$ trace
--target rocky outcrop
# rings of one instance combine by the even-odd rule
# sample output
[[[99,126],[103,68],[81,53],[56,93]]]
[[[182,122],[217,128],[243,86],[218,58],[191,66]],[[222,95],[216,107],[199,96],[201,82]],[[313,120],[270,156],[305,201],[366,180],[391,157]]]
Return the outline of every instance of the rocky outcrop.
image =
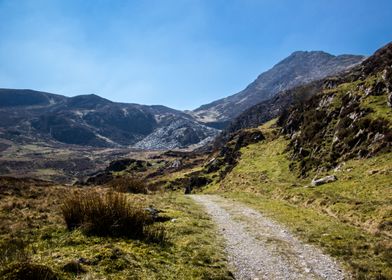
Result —
[[[242,129],[251,128],[255,128],[279,116],[291,107],[302,103],[321,90],[322,86],[322,81],[317,81],[301,86],[299,86],[293,89],[281,92],[271,99],[264,101],[248,109],[233,120],[220,134],[216,139],[213,144],[216,148],[222,146],[228,139],[230,135]]]
[[[314,95],[310,100],[283,113],[278,121],[278,125],[282,126],[282,130],[291,140],[290,144],[291,156],[294,161],[291,168],[298,168],[305,176],[310,169],[328,169],[336,166],[339,162],[356,157],[368,157],[391,150],[392,136],[392,110],[387,104],[390,92],[390,85],[392,81],[391,66],[387,61],[392,61],[391,43],[350,71],[340,76],[324,80],[323,87],[318,94]]]
[[[74,185],[104,185],[113,180],[114,179],[113,175],[109,172],[105,171],[100,171],[90,175],[86,180],[79,181]]]
[[[219,147],[217,151],[213,153],[210,159],[204,167],[204,172],[208,174],[214,172],[219,171],[220,179],[224,178],[226,174],[232,170],[236,165],[241,154],[240,149],[247,146],[251,144],[257,143],[265,139],[265,138],[261,131],[256,129],[244,129],[232,134],[223,146]]]
[[[134,148],[152,150],[164,150],[187,147],[191,145],[202,145],[210,141],[216,136],[218,135],[219,131],[217,130],[198,123],[192,120],[183,118],[185,119],[175,119],[169,120],[162,124],[150,134],[134,145]]]

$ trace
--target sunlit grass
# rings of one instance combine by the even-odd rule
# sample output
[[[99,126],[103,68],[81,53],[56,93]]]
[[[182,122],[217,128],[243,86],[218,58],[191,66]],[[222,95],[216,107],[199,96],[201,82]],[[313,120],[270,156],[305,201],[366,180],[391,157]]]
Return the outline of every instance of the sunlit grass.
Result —
[[[232,279],[231,275],[228,269],[221,238],[217,236],[215,226],[202,209],[189,198],[177,193],[160,193],[155,195],[133,194],[125,194],[129,200],[146,207],[150,205],[161,211],[160,215],[170,218],[164,222],[156,222],[153,226],[160,226],[164,228],[166,235],[166,243],[156,243],[141,239],[134,239],[125,237],[97,236],[84,234],[83,228],[68,231],[62,219],[58,203],[50,204],[50,198],[46,197],[46,193],[51,193],[56,200],[64,190],[49,188],[45,189],[33,200],[29,199],[30,191],[17,198],[22,207],[31,201],[35,203],[24,213],[30,215],[31,223],[36,226],[17,234],[10,228],[1,230],[2,244],[11,244],[12,240],[23,240],[26,244],[23,250],[31,264],[38,264],[47,266],[64,279],[75,279],[75,273],[67,272],[64,267],[78,261],[85,272],[79,275],[79,279]],[[40,221],[35,214],[42,200],[49,200],[46,205],[49,207],[48,218]],[[15,254],[15,258],[5,261],[4,267],[9,267],[23,260]],[[10,213],[8,208],[0,202],[1,219],[7,220],[5,212]],[[21,227],[25,226],[22,216],[14,215],[12,224],[17,224],[21,219]],[[105,191],[99,188],[95,188],[99,191]]]
[[[241,158],[238,164],[221,182],[210,185],[205,191],[210,192],[217,192],[223,195],[246,203],[285,225],[308,242],[315,243],[328,253],[342,260],[354,273],[358,277],[369,277],[363,279],[388,279],[392,277],[391,251],[392,247],[391,235],[392,199],[392,153],[384,154],[372,158],[350,160],[341,165],[337,171],[332,170],[317,174],[313,172],[308,178],[299,178],[289,168],[290,160],[286,148],[289,141],[281,137],[250,145],[241,150]],[[313,176],[321,177],[329,174],[335,174],[339,179],[335,182],[313,188],[309,186]]]

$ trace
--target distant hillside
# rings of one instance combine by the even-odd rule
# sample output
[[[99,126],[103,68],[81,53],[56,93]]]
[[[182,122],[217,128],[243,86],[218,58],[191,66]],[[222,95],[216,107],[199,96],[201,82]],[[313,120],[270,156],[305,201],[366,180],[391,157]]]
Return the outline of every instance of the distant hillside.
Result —
[[[149,144],[137,144],[137,148],[162,149],[183,148],[200,142],[217,134],[217,130],[210,128],[198,123],[189,116],[182,112],[162,106],[149,106],[134,104],[116,103],[95,95],[82,95],[69,98],[64,96],[30,90],[0,89],[0,124],[1,132],[0,137],[16,141],[33,142],[37,140],[50,141],[57,141],[61,143],[102,147],[132,146],[148,137]],[[171,131],[170,123],[180,123],[187,128],[179,131],[174,135]]]
[[[221,129],[227,126],[231,119],[252,106],[281,92],[317,79],[346,69],[362,60],[363,56],[355,56],[349,55],[335,56],[322,52],[296,52],[276,65],[270,70],[262,74],[250,85],[243,91],[237,94],[201,107],[192,112],[183,112],[162,106],[150,106],[112,102],[93,94],[76,96],[71,98],[54,94],[30,90],[0,89],[0,137],[18,142],[29,143],[40,141],[46,142],[51,141],[85,146],[104,147],[131,147],[139,149],[158,149],[162,150],[200,146],[216,137]],[[255,110],[263,110],[269,117],[274,117],[290,104],[293,99],[290,93],[282,93],[277,96],[278,101],[274,104],[268,102]],[[232,124],[229,129],[234,128],[244,121],[246,117],[240,117],[237,122]]]
[[[247,109],[263,101],[271,98],[280,92],[291,89],[295,87],[339,73],[363,61],[364,56],[346,55],[334,56],[325,52],[317,51],[306,52],[300,51],[292,54],[288,57],[277,64],[271,69],[258,76],[256,80],[249,85],[242,91],[238,93],[202,106],[189,113],[200,121],[207,123],[212,123],[216,126],[219,123],[226,123],[236,117]]]

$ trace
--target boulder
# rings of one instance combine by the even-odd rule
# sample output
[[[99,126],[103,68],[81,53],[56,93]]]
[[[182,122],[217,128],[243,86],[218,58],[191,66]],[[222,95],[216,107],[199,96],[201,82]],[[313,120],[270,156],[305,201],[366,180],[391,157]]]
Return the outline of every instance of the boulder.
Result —
[[[170,164],[169,168],[178,169],[182,167],[183,165],[181,160],[177,159],[175,160]]]
[[[311,183],[311,187],[312,185],[313,187],[329,183],[333,182],[337,180],[337,177],[334,175],[331,175],[321,178],[318,179],[314,178]]]

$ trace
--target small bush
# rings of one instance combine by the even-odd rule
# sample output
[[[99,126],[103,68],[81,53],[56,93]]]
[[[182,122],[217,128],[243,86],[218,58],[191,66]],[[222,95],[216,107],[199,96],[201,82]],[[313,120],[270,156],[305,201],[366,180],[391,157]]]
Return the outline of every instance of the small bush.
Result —
[[[144,239],[148,239],[151,234],[148,225],[153,224],[153,217],[140,206],[131,205],[128,201],[126,195],[115,192],[110,192],[102,194],[91,190],[83,193],[75,193],[69,196],[65,201],[62,207],[63,216],[69,230],[80,228],[87,234],[102,236],[120,236]]]
[[[118,177],[112,180],[109,184],[111,188],[118,192],[129,193],[139,193],[146,194],[147,192],[148,187],[146,183],[142,180],[134,177],[128,177],[124,176],[122,177]]]

